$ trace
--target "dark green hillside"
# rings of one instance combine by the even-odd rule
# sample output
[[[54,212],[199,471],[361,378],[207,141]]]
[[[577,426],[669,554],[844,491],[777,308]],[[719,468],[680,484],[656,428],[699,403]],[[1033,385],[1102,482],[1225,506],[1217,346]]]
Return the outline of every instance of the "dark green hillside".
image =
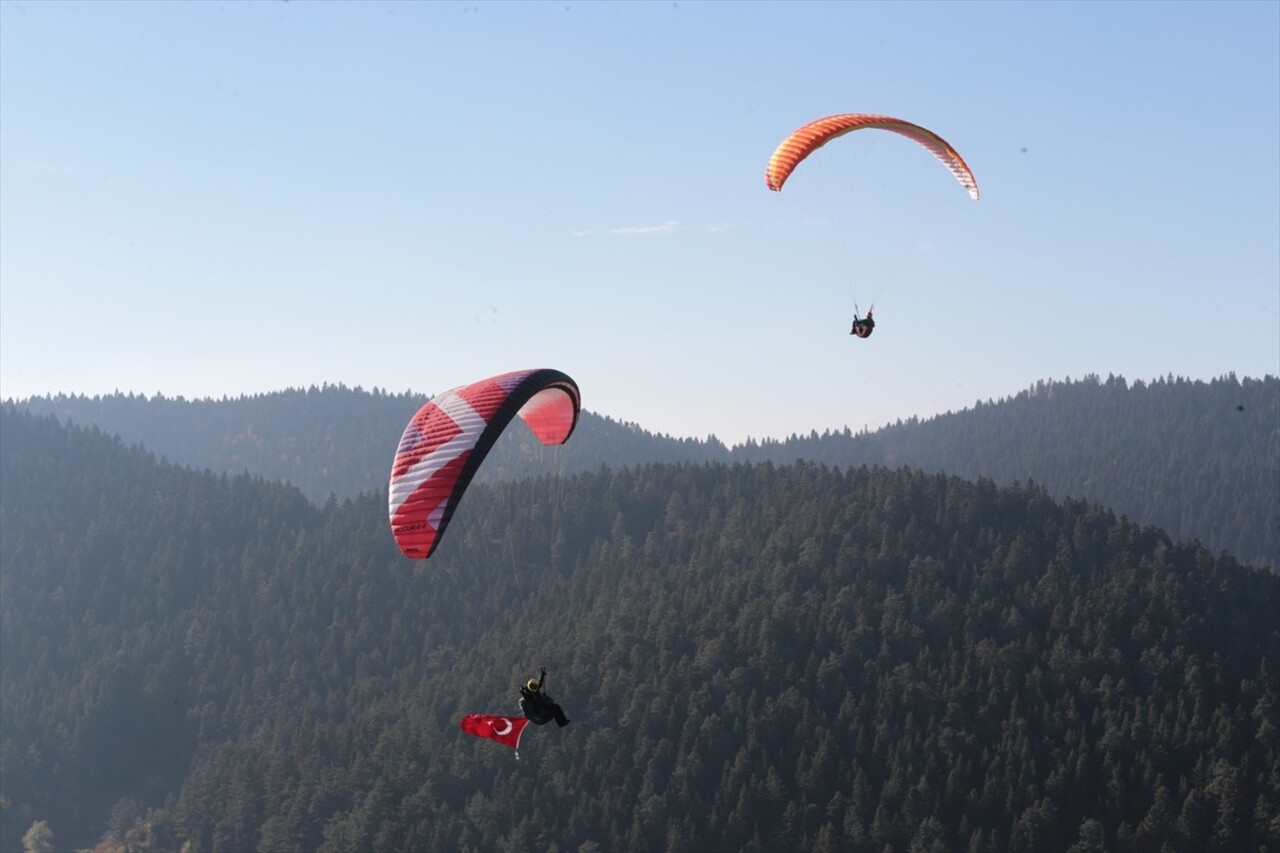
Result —
[[[1076,382],[1043,382],[1011,398],[977,403],[971,409],[923,420],[912,419],[872,432],[817,432],[780,441],[748,442],[731,450],[717,440],[673,439],[585,412],[572,440],[565,448],[545,449],[520,425],[508,430],[479,474],[481,483],[551,472],[569,473],[657,462],[766,462],[788,464],[802,459],[838,467],[861,466],[912,467],[974,480],[984,477],[1001,484],[1036,482],[1058,498],[1089,499],[1141,523],[1159,525],[1177,539],[1198,539],[1214,552],[1225,550],[1247,564],[1280,567],[1280,378],[1244,379],[1228,376],[1208,383],[1171,378],[1149,383],[1092,377]],[[183,465],[233,473],[246,471],[295,484],[317,504],[384,487],[394,446],[406,421],[423,401],[421,396],[327,386],[234,399],[191,401],[129,395],[35,398],[13,405],[78,423],[95,424]]]
[[[317,504],[323,504],[331,493],[343,497],[384,487],[398,435],[423,399],[418,395],[368,392],[329,385],[235,398],[191,400],[120,393],[93,397],[59,395],[25,401],[19,406],[38,414],[52,414],[67,422],[94,425],[181,465],[235,474],[249,471],[267,478],[293,483]]]
[[[332,495],[342,499],[385,488],[397,442],[408,420],[429,398],[410,392],[397,394],[327,385],[311,388],[217,400],[119,394],[92,397],[59,395],[4,404],[38,414],[54,415],[65,422],[96,426],[181,465],[231,474],[246,472],[293,484],[320,506]],[[514,426],[500,439],[478,476],[478,482],[493,482],[554,471],[574,472],[641,462],[726,461],[728,451],[722,444],[657,436],[630,425],[584,412],[570,446],[545,449],[522,424]]]
[[[1033,481],[1043,485],[1053,496],[1088,499],[1141,522],[1158,525],[1179,539],[1198,539],[1214,551],[1225,550],[1246,563],[1280,568],[1280,378],[1238,380],[1230,376],[1207,383],[1173,378],[1131,385],[1117,377],[1090,377],[1078,382],[1043,382],[1011,398],[976,404],[975,408],[922,421],[916,419],[864,435],[794,437],[783,444],[735,449],[735,458],[777,460],[781,454],[836,465],[859,464],[902,465],[974,479],[984,476],[1002,484]]]
[[[322,849],[813,850],[1280,849],[1280,740],[1276,728],[1280,580],[1079,502],[1056,503],[1043,492],[912,472],[795,465],[655,465],[473,488],[429,564],[405,562],[389,540],[381,493],[312,510],[293,489],[181,470],[91,433],[5,410],[0,413],[3,800],[1,850],[14,849],[33,820],[47,820],[59,849],[90,844],[108,826],[139,849],[246,850]],[[457,729],[463,712],[513,712],[516,684],[543,663],[574,724],[529,731],[519,756]]]
[[[158,802],[181,785],[205,727],[191,700],[203,682],[224,679],[223,664],[253,641],[246,625],[216,618],[229,596],[271,574],[306,530],[319,527],[321,515],[296,489],[251,478],[197,473],[156,462],[152,456],[93,429],[61,427],[53,420],[5,411],[0,428],[0,676],[3,686],[0,728],[2,851],[21,849],[20,834],[34,812],[54,825],[80,829],[79,842],[100,832],[113,805],[124,796]]]

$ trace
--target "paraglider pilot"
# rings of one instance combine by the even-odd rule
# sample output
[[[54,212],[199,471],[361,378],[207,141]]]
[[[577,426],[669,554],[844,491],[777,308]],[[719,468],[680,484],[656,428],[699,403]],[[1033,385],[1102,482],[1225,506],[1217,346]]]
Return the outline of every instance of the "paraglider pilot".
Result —
[[[520,699],[520,708],[529,720],[538,725],[543,725],[554,719],[559,727],[564,727],[572,721],[566,717],[562,708],[548,695],[542,689],[547,673],[543,667],[539,679],[529,679],[527,683],[519,687]]]
[[[855,310],[855,315],[850,333],[861,338],[868,338],[872,333],[875,326],[875,322],[872,316],[873,309],[869,309],[865,319],[860,319]]]

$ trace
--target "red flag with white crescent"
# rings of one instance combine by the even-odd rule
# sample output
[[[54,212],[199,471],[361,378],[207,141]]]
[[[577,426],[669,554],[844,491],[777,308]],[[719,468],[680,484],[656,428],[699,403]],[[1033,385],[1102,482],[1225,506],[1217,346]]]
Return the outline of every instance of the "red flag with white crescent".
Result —
[[[463,717],[460,724],[463,731],[475,736],[494,740],[514,749],[518,749],[521,736],[529,721],[526,717],[515,717],[471,714]]]

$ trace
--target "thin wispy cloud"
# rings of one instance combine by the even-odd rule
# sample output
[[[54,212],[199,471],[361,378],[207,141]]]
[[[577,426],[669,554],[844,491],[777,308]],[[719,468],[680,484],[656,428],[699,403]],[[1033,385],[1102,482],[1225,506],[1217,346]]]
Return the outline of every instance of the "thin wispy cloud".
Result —
[[[617,235],[628,236],[644,236],[658,234],[670,234],[676,229],[678,222],[674,220],[670,220],[660,225],[625,227],[612,229],[610,233]]]

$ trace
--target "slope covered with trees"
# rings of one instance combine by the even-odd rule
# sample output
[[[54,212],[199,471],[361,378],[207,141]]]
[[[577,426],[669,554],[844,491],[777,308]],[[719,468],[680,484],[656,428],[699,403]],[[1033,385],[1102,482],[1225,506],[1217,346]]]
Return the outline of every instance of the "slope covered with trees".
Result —
[[[285,485],[179,469],[101,434],[7,409],[0,412],[0,621],[2,849],[14,849],[38,820],[60,848],[90,844],[106,827],[138,849],[245,850],[463,849],[920,850],[1280,849],[1280,741],[1275,724],[1280,580],[1080,501],[1055,502],[1042,490],[900,470],[764,464],[649,465],[473,487],[435,558],[424,564],[401,559],[386,530],[385,496],[375,491],[319,509]],[[529,731],[516,762],[509,750],[458,731],[463,712],[514,713],[515,685],[543,663],[574,724]]]
[[[1244,562],[1280,568],[1280,379],[1240,380],[1231,375],[1208,383],[1169,378],[1157,382],[1129,384],[1117,377],[1060,383],[1043,382],[1009,399],[976,404],[972,409],[923,421],[915,419],[860,436],[795,437],[785,443],[789,456],[838,465],[859,464],[901,465],[973,479],[987,477],[1000,484],[1034,481],[1058,498],[1071,497],[1098,503],[1139,522],[1161,527],[1179,539],[1198,539],[1213,551],[1225,550]],[[742,459],[775,458],[768,444],[754,452],[738,451]]]
[[[120,394],[93,397],[58,395],[5,404],[38,414],[52,414],[66,422],[95,426],[181,465],[233,474],[247,472],[294,484],[316,504],[323,504],[331,495],[342,499],[385,487],[396,445],[406,424],[428,398],[411,392],[395,393],[329,385],[218,400]],[[548,472],[566,473],[647,462],[726,461],[728,450],[718,441],[684,440],[650,434],[638,427],[584,412],[571,443],[563,448],[544,448],[521,423],[504,434],[477,477],[482,482],[516,479]]]
[[[925,420],[913,419],[870,432],[827,432],[727,447],[717,439],[675,439],[585,412],[577,433],[565,448],[543,449],[522,426],[507,431],[479,476],[485,483],[549,472],[570,473],[657,462],[821,462],[835,467],[862,466],[910,467],[974,480],[984,476],[1001,485],[1036,482],[1057,498],[1073,497],[1098,503],[1139,522],[1161,526],[1177,539],[1198,539],[1213,551],[1225,550],[1245,563],[1280,567],[1280,378],[1242,379],[1230,376],[1206,383],[1170,378],[1150,383],[1089,377],[1077,382],[1042,382],[1016,396]],[[329,386],[233,399],[191,401],[130,395],[34,398],[16,404],[28,410],[102,428],[183,465],[231,473],[246,472],[293,483],[319,505],[332,494],[343,498],[383,487],[400,430],[424,400],[421,396]]]

